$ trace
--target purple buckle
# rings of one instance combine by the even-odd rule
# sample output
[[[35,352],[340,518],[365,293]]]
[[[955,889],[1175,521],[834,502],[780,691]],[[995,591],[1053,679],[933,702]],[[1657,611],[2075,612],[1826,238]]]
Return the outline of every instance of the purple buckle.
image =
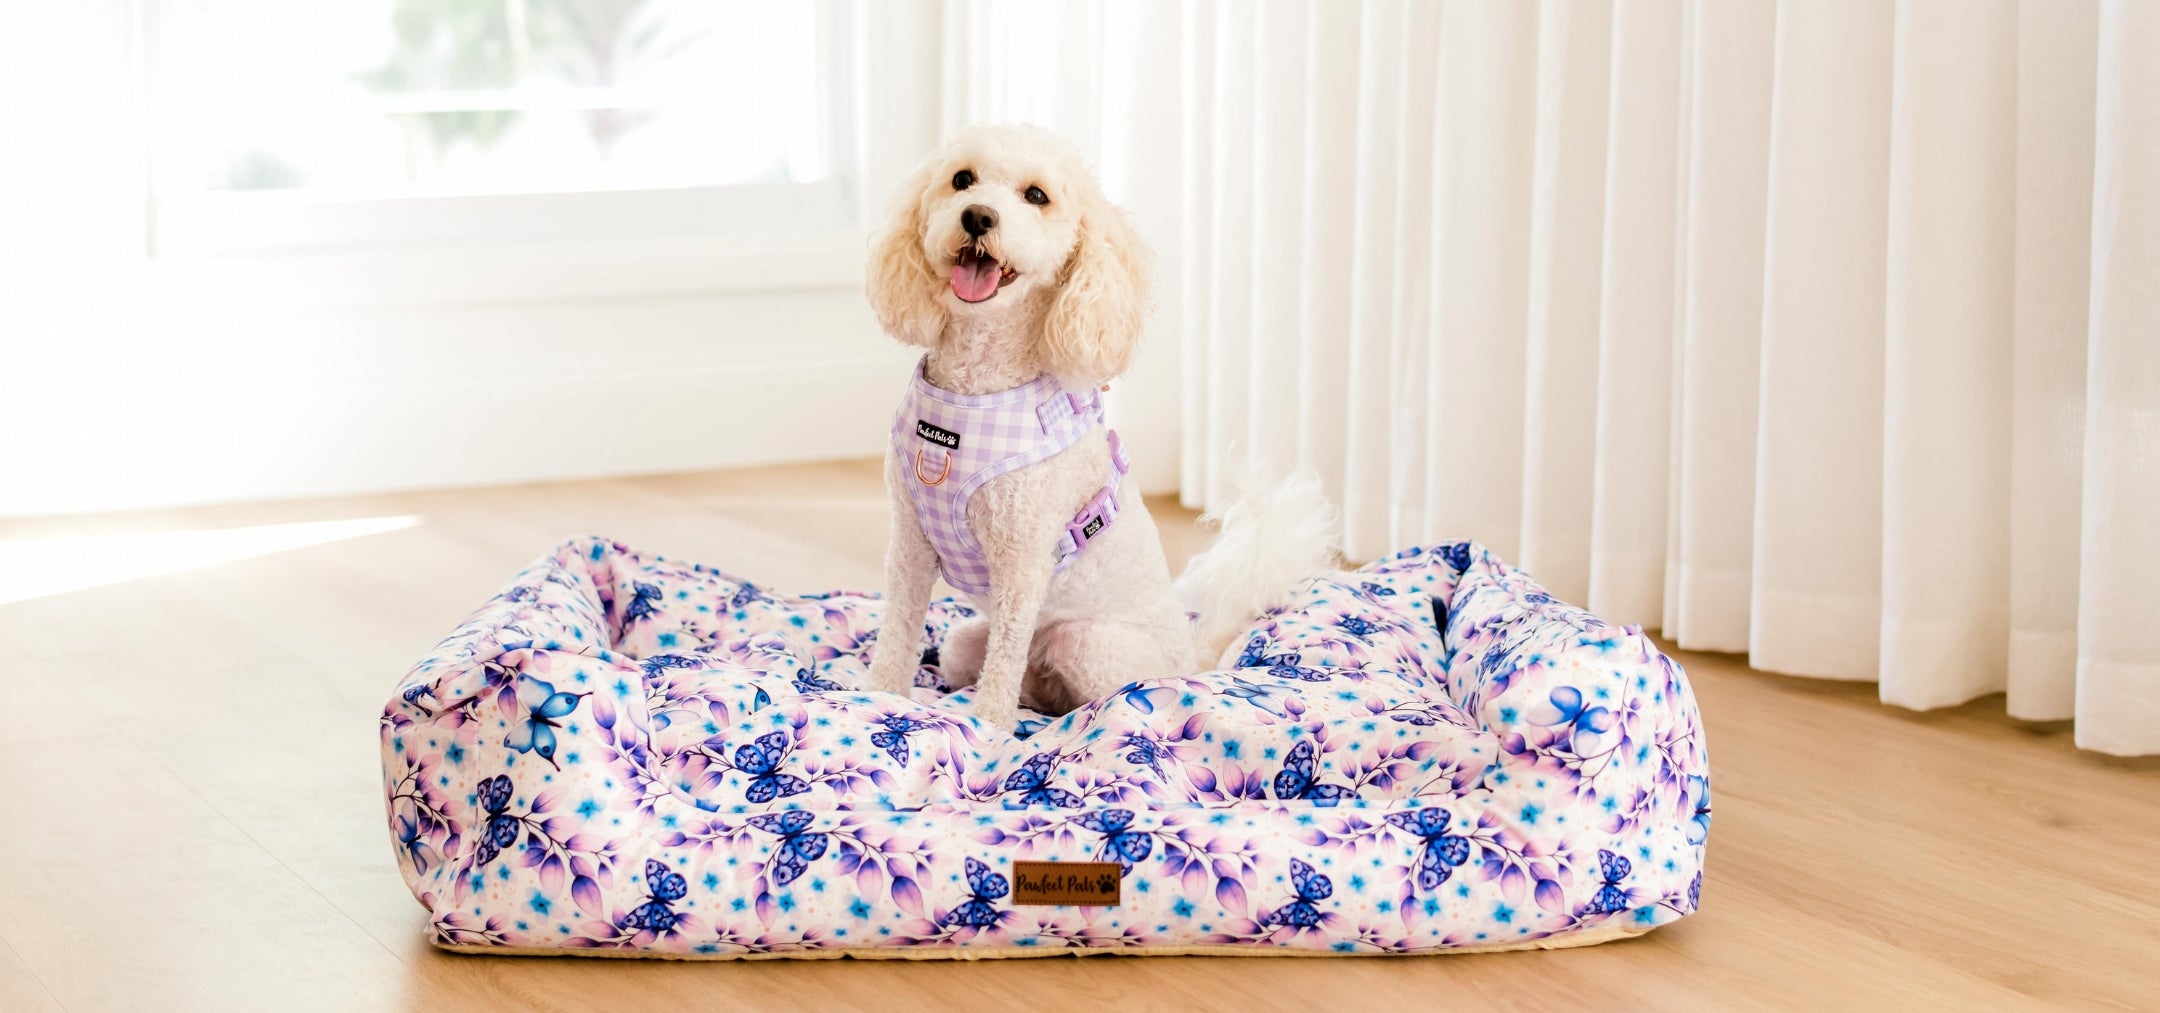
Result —
[[[1116,430],[1106,428],[1106,438],[1110,454],[1115,470],[1121,475],[1127,473],[1129,469],[1129,457]]]
[[[1106,485],[1089,501],[1067,526],[1067,533],[1075,550],[1083,546],[1102,531],[1115,517],[1116,485]]]

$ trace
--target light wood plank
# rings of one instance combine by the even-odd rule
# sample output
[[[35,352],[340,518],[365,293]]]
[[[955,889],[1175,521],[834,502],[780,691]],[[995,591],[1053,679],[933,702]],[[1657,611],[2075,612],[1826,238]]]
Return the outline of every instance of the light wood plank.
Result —
[[[2160,830],[2160,761],[2121,761],[2075,751],[2066,725],[2026,725],[2003,718],[1999,697],[1928,715],[1879,706],[1872,687],[1765,676],[1729,656],[1682,653],[1705,709],[1718,806],[1701,913],[1639,940],[1580,950],[1412,959],[1165,958],[923,963],[809,961],[719,965],[452,956],[424,944],[422,913],[398,881],[377,791],[375,716],[402,669],[524,564],[564,537],[593,532],[784,588],[877,587],[886,509],[874,461],[1,523],[0,539],[217,528],[412,515],[415,527],[0,606],[0,901],[0,1008],[287,1007],[606,1008],[659,1007],[955,1009],[995,1000],[1046,1009],[1339,1007],[1427,1008],[1436,1003],[1720,1009],[1759,1005],[1887,1008],[2152,1007],[2160,989],[2160,878],[2145,874]],[[1162,498],[1151,502],[1175,563],[1206,543],[1191,513]]]

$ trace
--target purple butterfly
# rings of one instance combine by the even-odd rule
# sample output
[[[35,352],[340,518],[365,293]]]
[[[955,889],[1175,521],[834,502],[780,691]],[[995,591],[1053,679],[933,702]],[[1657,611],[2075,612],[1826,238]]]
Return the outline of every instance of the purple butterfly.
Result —
[[[741,610],[751,603],[760,601],[769,602],[774,600],[755,585],[746,581],[740,587],[732,596],[727,607],[731,610]]]
[[[830,843],[827,834],[820,832],[805,832],[813,821],[813,814],[803,810],[793,810],[786,812],[753,816],[748,821],[750,825],[782,838],[775,846],[769,872],[774,887],[786,887],[806,872],[809,864],[822,856]]]
[[[1416,881],[1419,888],[1428,891],[1435,890],[1449,878],[1455,868],[1467,861],[1470,853],[1470,843],[1466,838],[1447,833],[1451,815],[1445,808],[1423,808],[1413,812],[1390,814],[1385,818],[1388,823],[1424,839],[1416,872]]]
[[[1006,793],[1021,792],[1020,804],[1024,806],[1049,805],[1065,808],[1078,808],[1082,803],[1081,799],[1071,791],[1050,786],[1048,782],[1057,758],[1056,753],[1037,753],[1006,778],[1002,788]]]
[[[675,926],[679,917],[670,907],[671,902],[682,899],[687,893],[688,884],[683,876],[671,870],[656,859],[646,859],[645,876],[651,899],[634,909],[625,919],[625,926],[656,932],[667,932]]]
[[[1267,670],[1268,674],[1279,678],[1294,679],[1309,682],[1324,682],[1330,679],[1329,673],[1323,669],[1298,666],[1286,658],[1273,659]]]
[[[872,733],[870,738],[873,745],[886,751],[898,763],[904,765],[911,759],[911,751],[906,737],[910,732],[926,730],[931,727],[928,723],[897,715],[884,717],[883,724],[885,730]]]
[[[810,785],[799,777],[780,772],[779,768],[793,747],[793,743],[785,732],[776,731],[755,739],[751,744],[739,747],[734,754],[734,767],[751,777],[745,791],[747,801],[760,804],[807,792]]]
[[[844,691],[849,687],[820,678],[810,668],[797,669],[793,679],[797,692],[806,693],[822,691]]]
[[[1619,885],[1631,873],[1631,863],[1626,857],[1601,849],[1598,854],[1602,885],[1586,909],[1591,914],[1611,914],[1627,910],[1632,904],[1632,891]]]
[[[1135,815],[1129,809],[1110,809],[1099,812],[1091,812],[1075,817],[1073,821],[1084,828],[1104,836],[1104,854],[1115,856],[1128,872],[1135,863],[1145,860],[1152,853],[1153,837],[1147,832],[1128,829]]]
[[[941,921],[948,926],[983,928],[995,925],[1000,917],[993,903],[1009,893],[1010,885],[1005,875],[994,873],[987,865],[969,856],[964,862],[971,898],[947,913]]]
[[[1356,798],[1356,792],[1349,787],[1319,783],[1316,774],[1316,748],[1310,739],[1299,742],[1291,748],[1283,766],[1272,782],[1277,799],[1284,801],[1303,799],[1330,806],[1342,800]]]
[[[1264,926],[1288,926],[1298,929],[1317,928],[1324,917],[1315,904],[1332,895],[1332,884],[1330,879],[1299,859],[1291,858],[1290,863],[1295,899],[1263,917],[1260,922]]]
[[[658,614],[655,606],[662,598],[663,592],[658,586],[640,582],[633,582],[633,597],[626,607],[623,616],[622,625],[626,627],[640,619],[648,618]]]
[[[477,787],[478,802],[487,815],[487,823],[476,850],[476,865],[485,865],[496,857],[500,851],[514,844],[523,826],[518,818],[504,813],[512,800],[513,786],[507,775],[496,775],[482,780]]]

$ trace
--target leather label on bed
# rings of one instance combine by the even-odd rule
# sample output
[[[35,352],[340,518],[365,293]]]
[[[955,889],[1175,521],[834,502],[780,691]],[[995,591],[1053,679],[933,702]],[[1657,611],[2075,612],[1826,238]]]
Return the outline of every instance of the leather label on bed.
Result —
[[[1013,866],[1012,903],[1018,906],[1118,906],[1121,898],[1122,866],[1116,862],[1080,862],[1014,861]]]

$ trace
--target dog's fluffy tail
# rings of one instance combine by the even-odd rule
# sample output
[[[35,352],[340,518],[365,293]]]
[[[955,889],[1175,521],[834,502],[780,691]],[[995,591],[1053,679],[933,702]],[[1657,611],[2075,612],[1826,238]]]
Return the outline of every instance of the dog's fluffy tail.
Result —
[[[1199,615],[1195,628],[1196,657],[1204,667],[1214,668],[1231,643],[1259,613],[1284,604],[1306,580],[1337,570],[1337,514],[1323,492],[1318,476],[1307,468],[1281,478],[1254,463],[1233,478],[1238,495],[1228,508],[1202,516],[1202,521],[1216,524],[1220,531],[1208,548],[1190,561],[1176,582],[1177,593],[1187,609]]]

